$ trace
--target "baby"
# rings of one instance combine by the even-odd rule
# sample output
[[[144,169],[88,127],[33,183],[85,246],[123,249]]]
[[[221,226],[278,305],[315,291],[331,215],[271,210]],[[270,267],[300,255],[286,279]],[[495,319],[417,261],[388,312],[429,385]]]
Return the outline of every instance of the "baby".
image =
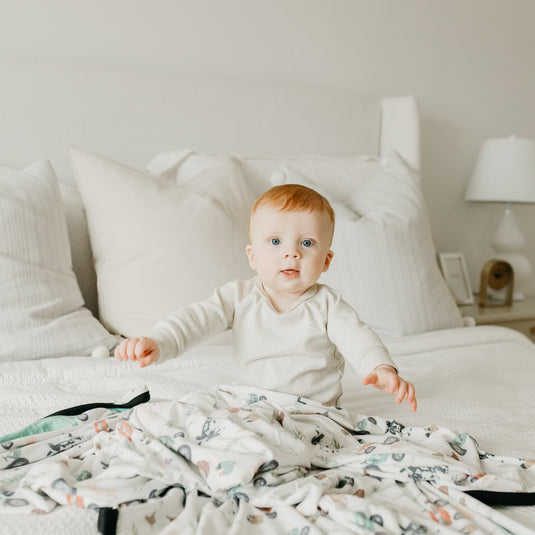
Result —
[[[334,212],[328,201],[314,190],[300,185],[290,184],[271,188],[258,198],[251,211],[249,222],[249,243],[246,249],[250,266],[258,275],[253,279],[228,283],[215,291],[208,299],[189,305],[169,317],[157,322],[149,336],[124,339],[114,352],[117,360],[137,360],[141,367],[176,356],[202,341],[224,330],[232,328],[232,353],[239,383],[298,395],[336,405],[342,393],[341,380],[345,362],[349,362],[363,379],[363,383],[394,395],[398,404],[405,399],[415,412],[417,404],[413,385],[401,378],[384,345],[371,329],[360,320],[355,310],[344,301],[338,292],[325,285],[317,283],[321,273],[327,271],[333,257],[331,246],[334,229]]]

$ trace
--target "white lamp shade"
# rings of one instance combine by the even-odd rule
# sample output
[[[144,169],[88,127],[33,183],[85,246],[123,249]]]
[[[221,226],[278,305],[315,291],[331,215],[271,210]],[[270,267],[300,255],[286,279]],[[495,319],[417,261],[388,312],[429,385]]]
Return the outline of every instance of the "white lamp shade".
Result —
[[[535,140],[517,138],[512,136],[507,138],[490,139],[484,142],[481,149],[469,184],[464,198],[469,201],[535,203]]]

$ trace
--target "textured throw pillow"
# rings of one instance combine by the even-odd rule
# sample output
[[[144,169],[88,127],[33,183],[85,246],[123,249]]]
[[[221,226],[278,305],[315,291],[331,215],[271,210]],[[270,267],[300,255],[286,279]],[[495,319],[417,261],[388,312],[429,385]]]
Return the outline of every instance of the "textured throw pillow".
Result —
[[[150,330],[154,323],[182,306],[209,296],[216,287],[235,279],[250,278],[253,274],[248,265],[245,249],[247,242],[247,220],[254,198],[235,159],[223,158],[181,186],[174,178],[154,177],[101,156],[76,148],[71,148],[70,152],[81,197],[85,208],[97,276],[100,320],[113,332],[128,336],[142,335]]]
[[[333,244],[334,258],[329,271],[323,274],[321,281],[340,290],[346,299],[358,312],[361,318],[380,334],[403,336],[429,331],[463,326],[463,320],[436,263],[436,255],[426,208],[421,190],[419,176],[393,151],[359,186],[344,203],[338,203],[330,193],[329,189],[288,167],[279,170],[273,177],[273,183],[300,183],[318,190],[332,201],[336,214],[336,226]]]
[[[73,355],[89,355],[97,346],[106,346],[109,350],[117,343],[116,337],[110,335],[83,305],[83,299],[71,266],[71,258],[64,210],[57,180],[49,161],[40,161],[20,171],[0,167],[0,217],[2,229],[0,236],[0,361],[22,360]]]

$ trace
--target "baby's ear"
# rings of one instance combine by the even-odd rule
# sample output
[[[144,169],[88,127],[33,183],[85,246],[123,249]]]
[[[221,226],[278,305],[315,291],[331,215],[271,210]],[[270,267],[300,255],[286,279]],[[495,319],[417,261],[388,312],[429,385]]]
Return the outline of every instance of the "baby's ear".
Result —
[[[256,270],[256,268],[254,262],[254,258],[253,249],[251,245],[250,244],[246,246],[246,253],[248,257],[250,267],[254,270]]]
[[[326,256],[324,265],[322,271],[322,272],[326,272],[329,269],[330,265],[331,262],[334,255],[334,252],[331,250],[329,250]]]

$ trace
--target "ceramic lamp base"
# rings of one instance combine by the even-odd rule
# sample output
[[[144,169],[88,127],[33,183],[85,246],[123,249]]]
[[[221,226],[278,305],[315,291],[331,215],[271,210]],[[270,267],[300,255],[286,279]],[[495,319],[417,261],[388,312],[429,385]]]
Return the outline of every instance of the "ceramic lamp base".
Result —
[[[508,203],[505,209],[503,217],[494,237],[492,243],[497,253],[495,259],[507,261],[513,267],[514,275],[514,288],[513,301],[519,301],[524,300],[523,288],[529,279],[533,271],[532,266],[528,259],[521,253],[526,245],[525,239],[513,213],[511,203]]]

